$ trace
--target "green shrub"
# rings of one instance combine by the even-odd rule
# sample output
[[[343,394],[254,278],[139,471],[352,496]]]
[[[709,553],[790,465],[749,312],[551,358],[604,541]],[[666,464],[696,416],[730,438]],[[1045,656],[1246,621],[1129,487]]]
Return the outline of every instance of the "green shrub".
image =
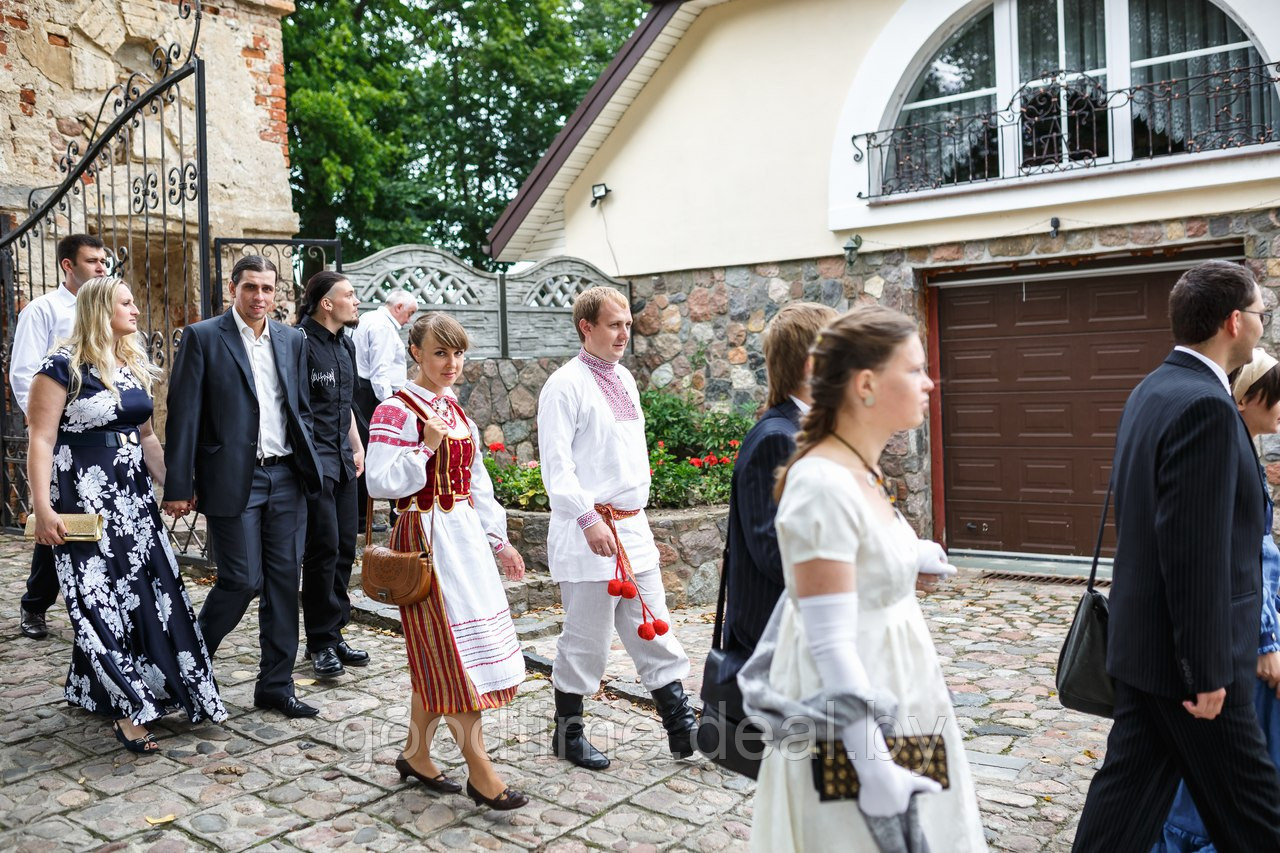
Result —
[[[670,508],[727,503],[730,494],[732,473],[741,439],[755,421],[745,410],[736,413],[704,412],[685,397],[667,392],[650,390],[641,393],[641,401],[646,420],[646,432],[652,476],[649,507]],[[504,507],[545,511],[549,506],[538,461],[520,464],[502,443],[492,443],[483,461],[493,482],[497,499]]]

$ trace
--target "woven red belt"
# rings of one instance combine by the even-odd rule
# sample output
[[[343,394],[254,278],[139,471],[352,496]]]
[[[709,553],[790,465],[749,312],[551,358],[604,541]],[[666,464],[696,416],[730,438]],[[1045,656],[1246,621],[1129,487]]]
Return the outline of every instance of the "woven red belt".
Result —
[[[636,631],[642,639],[651,640],[656,636],[666,634],[670,626],[664,621],[656,618],[640,593],[634,578],[633,570],[616,528],[615,521],[638,516],[642,509],[620,510],[608,504],[596,503],[594,508],[613,534],[616,549],[615,564],[615,578],[608,582],[608,594],[628,599],[639,598],[642,610],[642,622]]]

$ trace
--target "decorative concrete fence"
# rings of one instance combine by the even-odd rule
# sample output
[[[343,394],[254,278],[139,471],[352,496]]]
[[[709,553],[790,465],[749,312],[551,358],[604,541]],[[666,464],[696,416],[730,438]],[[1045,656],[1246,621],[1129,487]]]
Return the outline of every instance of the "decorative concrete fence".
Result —
[[[724,506],[648,510],[646,514],[655,537],[669,608],[714,605],[717,597],[722,553],[727,533],[728,508]],[[546,544],[549,513],[508,510],[508,536],[526,561],[527,575],[549,577]],[[558,588],[549,584],[545,600],[529,602],[532,608],[558,603]]]
[[[476,269],[450,253],[430,246],[407,244],[386,249],[342,268],[356,290],[364,311],[377,309],[397,289],[413,294],[423,309],[449,312],[465,327],[471,339],[470,357],[530,358],[571,356],[578,351],[579,342],[571,321],[572,303],[577,294],[597,285],[617,287],[630,300],[630,284],[611,277],[585,261],[569,257],[550,258],[516,274],[492,273]],[[401,331],[407,341],[407,328]]]

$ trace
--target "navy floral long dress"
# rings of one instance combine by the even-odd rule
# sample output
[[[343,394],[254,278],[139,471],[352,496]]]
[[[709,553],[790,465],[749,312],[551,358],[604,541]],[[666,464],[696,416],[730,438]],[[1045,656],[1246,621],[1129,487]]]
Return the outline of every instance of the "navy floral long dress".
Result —
[[[74,632],[74,646],[65,692],[68,702],[110,719],[127,718],[140,726],[180,707],[192,722],[226,719],[227,714],[217,689],[209,656],[178,569],[143,460],[138,430],[153,414],[152,399],[130,372],[120,367],[114,380],[120,399],[105,388],[95,367],[81,366],[82,383],[73,399],[67,399],[58,434],[112,431],[124,435],[123,446],[71,446],[59,440],[54,449],[51,502],[58,513],[102,513],[105,534],[99,542],[70,542],[54,548],[56,571]],[[63,347],[46,358],[39,371],[68,388],[70,351]]]

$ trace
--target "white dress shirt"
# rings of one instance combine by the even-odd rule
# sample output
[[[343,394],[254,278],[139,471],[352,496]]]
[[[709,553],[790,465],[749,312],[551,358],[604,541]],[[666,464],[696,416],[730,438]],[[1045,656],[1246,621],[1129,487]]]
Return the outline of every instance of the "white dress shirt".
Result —
[[[625,367],[615,366],[616,378],[631,405],[615,400],[613,405],[581,354],[558,369],[545,383],[539,397],[537,417],[541,473],[551,507],[547,544],[549,565],[554,582],[606,581],[614,577],[615,559],[593,554],[582,530],[599,519],[593,506],[606,503],[619,510],[643,509],[648,503],[651,479],[642,412],[635,380]],[[657,569],[659,556],[644,511],[634,517],[616,521],[617,533],[636,574]]]
[[[407,380],[405,344],[400,336],[401,324],[394,319],[386,305],[361,315],[359,324],[352,334],[352,339],[356,353],[356,369],[359,377],[369,380],[378,399],[385,400],[405,385]]]
[[[1221,366],[1206,356],[1188,347],[1181,345],[1177,345],[1174,349],[1190,355],[1196,358],[1208,366],[1226,389],[1229,396],[1231,395],[1230,386],[1227,375]]]
[[[232,313],[251,366],[259,405],[259,424],[257,454],[259,459],[288,455],[291,451],[286,430],[284,393],[278,377],[274,355],[271,344],[270,320],[264,321],[263,333],[257,337],[233,306]]]
[[[60,340],[69,338],[73,331],[75,317],[76,297],[63,283],[54,291],[35,298],[19,313],[12,346],[10,380],[16,403],[25,415],[32,381],[44,359]]]

